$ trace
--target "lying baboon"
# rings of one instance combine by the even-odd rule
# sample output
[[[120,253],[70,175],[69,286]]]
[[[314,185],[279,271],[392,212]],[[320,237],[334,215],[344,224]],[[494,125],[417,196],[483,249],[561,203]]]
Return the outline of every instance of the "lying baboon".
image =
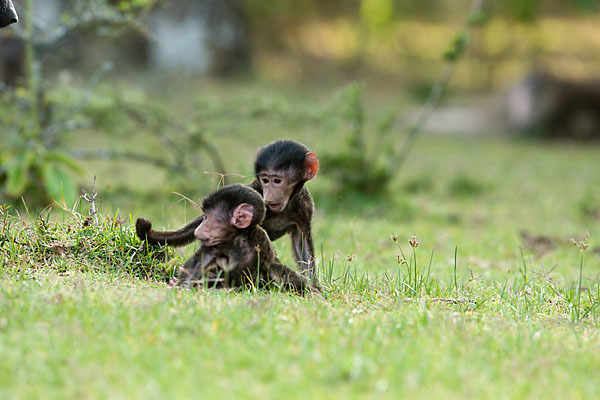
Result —
[[[316,154],[300,143],[290,140],[279,140],[260,149],[256,157],[254,167],[256,179],[248,185],[262,195],[268,207],[265,217],[261,224],[271,240],[276,240],[287,233],[291,235],[293,253],[303,272],[308,275],[313,283],[317,283],[316,267],[311,229],[311,225],[314,208],[314,204],[309,191],[305,186],[306,181],[313,179],[318,172],[319,164]],[[144,224],[136,231],[141,240],[145,239],[150,243],[167,244],[175,246],[180,246],[190,243],[194,240],[194,230],[204,221],[204,216],[200,216],[178,230],[169,232],[147,231]]]
[[[259,287],[267,287],[274,282],[283,289],[303,294],[308,290],[319,293],[320,289],[312,284],[303,276],[281,264],[264,229],[259,226],[265,215],[265,205],[259,193],[247,186],[236,184],[221,188],[205,197],[202,203],[203,216],[192,234],[203,243],[198,251],[181,268],[177,284],[184,287],[199,285],[219,288],[252,285]],[[168,232],[158,232],[151,230],[151,222],[141,218],[136,221],[136,232],[146,232],[149,237],[159,237],[168,243],[177,243],[180,233],[176,231]]]

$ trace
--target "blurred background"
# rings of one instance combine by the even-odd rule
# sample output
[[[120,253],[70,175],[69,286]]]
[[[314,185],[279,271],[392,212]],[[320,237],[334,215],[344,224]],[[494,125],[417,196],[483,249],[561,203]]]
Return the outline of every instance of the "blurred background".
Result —
[[[326,244],[333,219],[343,213],[348,235],[347,253],[360,246],[355,236],[365,216],[382,221],[382,233],[410,224],[443,243],[431,220],[449,237],[467,225],[474,236],[497,223],[511,229],[479,237],[489,245],[507,239],[496,251],[506,256],[524,225],[555,234],[578,231],[600,218],[598,152],[595,141],[600,137],[600,8],[597,0],[509,0],[505,1],[429,0],[278,0],[15,0],[21,22],[0,31],[0,201],[22,210],[25,204],[37,211],[55,200],[71,208],[83,191],[97,192],[104,212],[160,218],[163,226],[174,226],[198,213],[174,191],[197,201],[223,179],[232,182],[250,182],[253,156],[260,147],[278,138],[295,138],[319,154],[321,173],[310,185],[318,203],[317,228]],[[424,106],[437,105],[430,118],[419,121]],[[432,102],[432,88],[444,91],[439,103]]]

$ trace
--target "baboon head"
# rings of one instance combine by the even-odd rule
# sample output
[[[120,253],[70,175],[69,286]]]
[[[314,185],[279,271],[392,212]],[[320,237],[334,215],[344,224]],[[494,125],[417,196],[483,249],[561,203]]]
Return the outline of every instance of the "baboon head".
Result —
[[[261,195],[253,189],[242,185],[236,184],[224,187],[210,194],[203,200],[202,207],[205,217],[202,223],[198,226],[194,232],[195,237],[201,241],[204,246],[212,246],[229,241],[236,235],[238,231],[260,224],[264,218],[265,214],[265,207]]]
[[[279,140],[264,147],[258,152],[255,162],[255,173],[262,188],[264,201],[272,212],[282,212],[286,207],[290,198],[303,186],[305,182],[315,177],[319,168],[319,162],[315,153],[302,144],[291,140]]]

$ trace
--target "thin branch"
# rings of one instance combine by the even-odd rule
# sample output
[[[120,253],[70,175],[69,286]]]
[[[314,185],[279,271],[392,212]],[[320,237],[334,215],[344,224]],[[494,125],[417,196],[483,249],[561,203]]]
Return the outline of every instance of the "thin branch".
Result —
[[[453,74],[456,65],[460,57],[454,57],[447,62],[432,89],[426,102],[421,110],[416,124],[409,129],[409,133],[400,150],[390,161],[390,165],[393,171],[400,168],[407,159],[417,137],[423,130],[431,116],[442,94]],[[468,35],[474,27],[471,17],[475,16],[480,14],[483,6],[483,0],[473,0],[467,20],[465,24],[464,30]]]
[[[77,159],[94,160],[124,160],[145,163],[171,170],[177,170],[176,166],[162,159],[139,153],[124,151],[102,150],[73,149],[69,151],[69,155]]]
[[[220,155],[216,147],[202,136],[200,144],[206,151],[208,155],[212,160],[215,167],[223,176],[223,185],[229,184],[228,176],[233,174],[227,174],[225,166],[223,160]]]
[[[94,225],[98,226],[97,208],[95,202],[96,198],[98,194],[95,189],[96,181],[96,176],[94,176],[93,184],[92,186],[91,193],[89,193],[84,190],[82,190],[83,194],[80,197],[89,203],[90,203],[91,207],[91,212],[94,219]]]
[[[244,175],[231,173],[230,174],[217,172],[209,171],[204,171],[204,174],[209,174],[216,175],[219,177],[219,181],[217,185],[217,188],[225,186],[229,184],[228,181],[227,177],[231,176],[244,177],[246,177]]]
[[[225,174],[226,168],[223,160],[216,146],[208,140],[204,138],[202,131],[198,131],[195,136],[200,147],[204,149],[216,168],[219,172]],[[189,143],[189,138],[181,145],[172,140],[172,135],[165,133],[160,133],[158,136],[166,142],[166,147],[175,153],[175,159],[178,160],[173,169],[177,170],[186,169],[181,165],[185,155],[190,149],[185,145]],[[172,117],[160,110],[154,110],[153,116],[162,124],[176,132],[190,132],[186,127],[179,123]],[[128,114],[134,116],[138,122],[148,125],[148,117],[134,108],[128,107],[125,103],[124,108]],[[225,176],[224,185],[229,183]]]

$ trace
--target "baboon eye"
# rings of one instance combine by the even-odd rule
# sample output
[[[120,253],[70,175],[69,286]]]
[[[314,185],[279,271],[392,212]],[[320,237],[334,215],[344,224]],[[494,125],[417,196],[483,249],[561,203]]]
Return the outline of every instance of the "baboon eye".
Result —
[[[280,184],[282,180],[279,178],[274,178],[274,183],[276,184]]]
[[[266,184],[267,183],[269,182],[268,178],[262,178],[262,182]]]

